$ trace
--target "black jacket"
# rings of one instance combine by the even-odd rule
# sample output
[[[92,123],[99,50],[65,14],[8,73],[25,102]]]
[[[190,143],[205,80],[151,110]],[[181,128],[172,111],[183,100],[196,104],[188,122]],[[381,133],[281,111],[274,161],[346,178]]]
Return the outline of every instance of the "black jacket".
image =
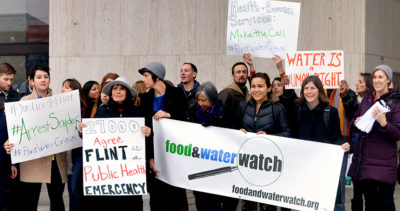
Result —
[[[178,88],[184,93],[186,100],[187,104],[189,108],[197,104],[197,100],[196,93],[197,89],[200,85],[200,83],[199,82],[195,80],[194,83],[193,89],[188,92],[186,91],[185,90],[182,82],[177,85]]]
[[[289,137],[291,134],[291,130],[288,124],[285,109],[282,104],[278,103],[273,103],[269,101],[264,101],[260,107],[258,114],[256,114],[256,101],[252,99],[248,102],[241,102],[238,107],[235,119],[237,129],[242,128],[249,132],[255,132],[263,131],[270,135],[273,135]]]
[[[0,170],[2,171],[4,170],[9,171],[11,162],[10,157],[6,152],[3,146],[3,145],[8,139],[8,135],[6,122],[6,118],[4,112],[4,110],[0,110],[0,142],[1,146],[0,153]]]
[[[132,103],[119,104],[110,99],[109,103],[101,105],[97,110],[95,115],[94,118],[101,118],[130,117],[144,117],[141,112],[139,108],[133,105],[133,101]],[[153,156],[152,149],[152,144],[148,145],[148,143],[152,143],[152,141],[151,137],[146,137],[146,143],[145,141],[146,149],[146,159],[147,159],[151,158],[148,156]],[[122,108],[122,113],[118,110]]]
[[[14,102],[19,101],[21,97],[20,96],[15,90],[11,87],[8,93],[7,98],[3,91],[1,91],[0,96],[0,104],[1,102],[4,106],[4,103],[9,102]]]
[[[325,108],[330,105],[321,103],[316,106],[312,111],[305,102],[296,104],[296,109],[297,121],[295,125],[294,132],[296,138],[313,141],[340,145],[344,143],[344,139],[341,134],[339,117],[337,109],[334,107],[330,106],[329,111],[325,111]],[[329,112],[329,116],[328,121],[324,121],[324,112]]]
[[[185,114],[187,110],[186,98],[180,88],[173,87],[165,83],[166,87],[164,101],[164,111],[170,113],[172,119],[181,120],[185,120]],[[154,89],[152,89],[148,92],[140,95],[141,101],[140,105],[140,109],[145,118],[145,125],[153,129],[152,124],[152,120],[155,113],[153,110],[154,93]],[[153,140],[145,142],[148,144],[149,151],[146,150],[146,156],[149,158],[154,158],[154,149]],[[152,135],[151,138],[152,139]]]
[[[299,98],[293,89],[285,89],[283,93],[279,98],[279,102],[283,105],[286,111],[287,117],[288,122],[291,129],[295,126],[295,119],[296,121],[295,115],[296,117],[294,110],[295,112],[295,108],[296,100]]]
[[[349,89],[346,95],[340,95],[341,99],[342,97],[342,102],[345,112],[346,117],[350,120],[355,116],[353,115],[357,112],[359,105],[359,104],[357,100],[357,96],[356,94],[353,90]]]

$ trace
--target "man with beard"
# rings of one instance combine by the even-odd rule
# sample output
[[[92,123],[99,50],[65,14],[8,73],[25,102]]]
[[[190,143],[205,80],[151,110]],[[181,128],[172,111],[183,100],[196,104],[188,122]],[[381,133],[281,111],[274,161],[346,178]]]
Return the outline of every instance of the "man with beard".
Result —
[[[12,88],[12,84],[16,71],[10,64],[6,63],[1,63],[0,66],[0,101],[2,105],[6,102],[12,102],[19,101],[20,97],[18,93]]]
[[[246,84],[248,77],[248,69],[247,65],[243,62],[236,62],[232,67],[232,74],[233,82],[224,88],[219,94],[218,99],[222,101],[224,108],[226,114],[227,122],[233,122],[233,118],[236,112],[238,106],[240,102],[245,101],[249,96],[249,92],[247,86],[246,88]],[[244,60],[250,67],[250,75],[253,75],[255,71],[253,67],[253,64],[250,53],[245,53],[243,56]]]

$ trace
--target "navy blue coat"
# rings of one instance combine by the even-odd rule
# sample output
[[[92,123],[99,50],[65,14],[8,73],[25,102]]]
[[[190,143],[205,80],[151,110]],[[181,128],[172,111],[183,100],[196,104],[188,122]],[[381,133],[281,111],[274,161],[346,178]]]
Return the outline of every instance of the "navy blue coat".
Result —
[[[4,112],[5,111],[0,111],[0,141],[1,145],[0,154],[0,170],[7,169],[11,168],[10,167],[10,157],[6,152],[3,146],[3,145],[8,139],[7,127],[6,122],[6,118]]]

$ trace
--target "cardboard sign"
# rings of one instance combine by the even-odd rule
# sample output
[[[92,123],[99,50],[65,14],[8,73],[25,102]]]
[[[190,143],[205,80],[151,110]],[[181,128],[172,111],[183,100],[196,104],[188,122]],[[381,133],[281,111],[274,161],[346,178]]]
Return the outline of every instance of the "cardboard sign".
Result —
[[[156,167],[159,171],[158,178],[172,185],[188,189],[220,195],[254,201],[299,210],[333,210],[334,206],[343,156],[344,152],[340,146],[296,139],[267,135],[257,135],[253,133],[246,134],[241,131],[202,125],[167,119],[152,122],[155,134],[154,141]]]
[[[227,55],[241,55],[249,51],[253,56],[258,57],[272,58],[274,54],[282,55],[288,51],[293,51],[297,50],[297,45],[300,10],[300,3],[279,1],[259,0],[230,0],[228,10],[227,37]]]
[[[146,172],[145,159],[145,140],[144,135],[140,132],[140,127],[144,125],[144,118],[96,118],[94,119],[83,119],[83,122],[88,126],[83,129],[83,163],[84,195],[143,195],[147,194]]]
[[[331,88],[339,88],[341,80],[344,80],[344,53],[340,50],[335,51],[303,51],[289,52],[285,54],[285,70],[286,74],[289,78],[290,83],[287,88],[301,89],[301,86],[304,79],[310,75],[317,75],[321,80],[325,89]]]
[[[79,93],[78,89],[70,92],[34,100],[28,100],[9,103],[5,103],[5,108],[9,141],[14,144],[11,156],[12,163],[18,163],[62,152],[82,146],[82,144],[77,127],[81,119],[81,115]]]

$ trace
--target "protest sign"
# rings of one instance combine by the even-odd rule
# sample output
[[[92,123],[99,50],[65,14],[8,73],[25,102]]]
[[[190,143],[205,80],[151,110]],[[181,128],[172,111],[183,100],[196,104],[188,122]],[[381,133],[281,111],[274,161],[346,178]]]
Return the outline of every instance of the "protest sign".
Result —
[[[18,163],[62,152],[82,146],[77,127],[81,119],[79,92],[80,91],[77,90],[66,93],[47,97],[33,100],[27,100],[9,103],[5,103],[5,108],[9,141],[14,144],[11,156],[12,163]]]
[[[341,80],[344,80],[344,55],[343,51],[339,50],[334,51],[303,51],[287,52],[284,59],[285,61],[285,72],[289,79],[290,83],[285,87],[290,88],[300,89],[302,84],[303,80],[310,75],[317,75],[321,80],[325,89],[331,88],[339,88]]]
[[[333,210],[336,196],[340,171],[344,152],[340,146],[308,141],[268,135],[257,135],[253,133],[246,134],[241,131],[215,127],[203,127],[203,125],[167,119],[153,121],[154,137],[154,151],[156,167],[159,171],[158,178],[172,185],[194,190],[259,202],[299,210]]]
[[[83,119],[83,123],[87,124],[87,128],[83,128],[83,163],[84,195],[143,195],[147,194],[145,158],[145,139],[140,130],[141,126],[144,126],[144,118],[96,118],[94,119]]]
[[[230,0],[228,8],[227,39],[227,55],[241,55],[249,51],[254,56],[258,57],[271,58],[274,54],[282,55],[288,51],[293,51],[297,50],[297,45],[300,10],[300,3],[279,1],[261,0]]]

